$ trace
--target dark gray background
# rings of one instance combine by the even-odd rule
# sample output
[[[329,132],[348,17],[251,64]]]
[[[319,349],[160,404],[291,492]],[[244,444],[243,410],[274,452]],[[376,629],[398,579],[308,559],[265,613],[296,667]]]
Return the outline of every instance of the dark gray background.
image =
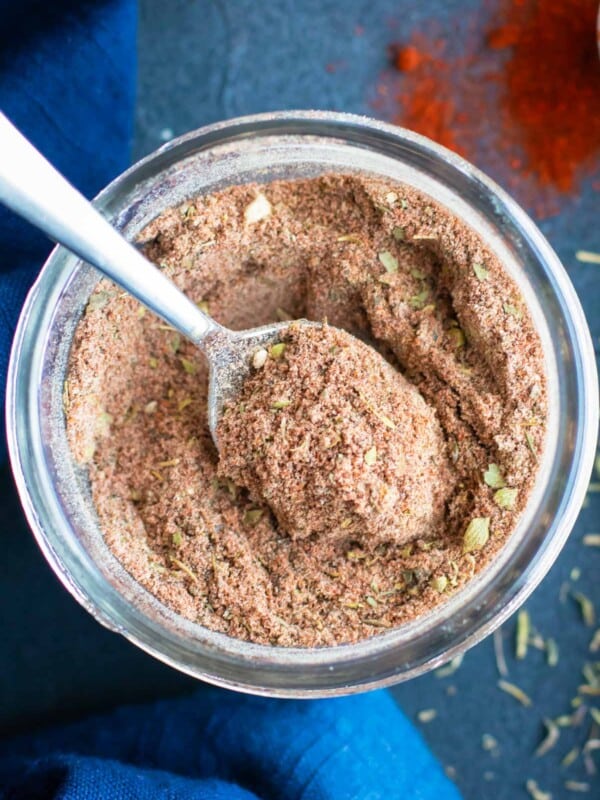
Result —
[[[421,3],[417,0],[345,0],[274,0],[270,2],[189,0],[140,0],[139,85],[135,158],[151,151],[169,137],[221,118],[273,109],[320,108],[369,113],[379,73],[386,67],[388,43],[405,38],[427,15],[450,27],[457,14],[478,6],[476,0]],[[525,797],[524,780],[534,778],[556,798],[578,797],[564,788],[564,780],[588,780],[580,761],[566,771],[558,765],[565,753],[588,734],[589,725],[562,734],[559,743],[545,758],[531,757],[543,734],[542,718],[569,712],[593,630],[583,626],[575,602],[558,603],[559,588],[576,566],[582,571],[575,588],[600,601],[600,551],[582,547],[582,534],[599,530],[600,497],[593,494],[559,560],[527,606],[540,633],[557,639],[561,654],[557,668],[546,667],[543,654],[534,650],[520,663],[513,658],[514,620],[504,627],[510,678],[532,696],[535,705],[527,710],[499,691],[491,639],[469,651],[459,672],[444,680],[430,674],[393,690],[408,715],[415,718],[420,709],[435,708],[439,715],[421,730],[443,763],[455,770],[456,780],[468,800],[509,800]],[[117,704],[190,691],[198,684],[139,652],[123,639],[102,629],[63,590],[36,549],[14,494],[7,468],[0,475],[0,517],[8,522],[0,566],[3,616],[0,620],[0,723],[4,734],[105,710]],[[540,224],[562,258],[584,302],[596,346],[599,333],[600,267],[580,265],[573,256],[577,248],[600,251],[599,203],[589,180],[575,199],[565,199],[561,214]],[[480,746],[483,733],[491,734],[499,741],[499,754],[489,754]],[[600,796],[598,777],[586,797]]]

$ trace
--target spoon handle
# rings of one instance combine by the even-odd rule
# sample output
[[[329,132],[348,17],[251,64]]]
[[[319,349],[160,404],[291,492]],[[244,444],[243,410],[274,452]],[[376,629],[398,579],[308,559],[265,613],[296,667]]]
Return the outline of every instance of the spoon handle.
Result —
[[[0,111],[0,202],[44,232],[53,240],[61,244],[108,276],[185,336],[201,347],[207,335],[223,329],[182,293],[173,282],[131,245],[41,154],[13,125]]]

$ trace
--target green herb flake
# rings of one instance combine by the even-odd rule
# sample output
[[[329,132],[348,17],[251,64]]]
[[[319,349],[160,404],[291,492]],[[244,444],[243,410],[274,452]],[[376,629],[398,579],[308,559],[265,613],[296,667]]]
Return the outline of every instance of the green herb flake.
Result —
[[[600,726],[600,709],[592,707],[589,710],[590,715],[595,723]]]
[[[501,489],[505,487],[505,483],[499,467],[494,463],[489,464],[487,469],[484,473],[484,481],[491,489]]]
[[[579,605],[582,618],[585,624],[590,627],[594,626],[596,617],[594,605],[588,597],[581,593],[574,593],[572,596]]]
[[[600,547],[600,534],[586,534],[583,538],[583,544],[586,546],[596,547]]]
[[[512,304],[506,303],[503,305],[503,309],[506,314],[513,317],[518,320],[522,319],[522,313],[519,308]]]
[[[397,241],[405,241],[405,229],[400,226],[395,226],[392,231],[393,238]]]
[[[252,526],[256,525],[260,520],[263,515],[263,509],[250,509],[245,512],[243,519],[243,523],[247,525]]]
[[[559,650],[558,646],[556,642],[553,638],[548,638],[546,641],[546,653],[547,663],[549,667],[554,667],[558,664],[559,660]]]
[[[417,294],[409,298],[408,305],[414,310],[422,310],[424,307],[429,296],[429,289],[424,288]]]
[[[490,524],[490,517],[480,517],[472,519],[466,529],[463,538],[463,555],[472,552],[482,550],[489,538],[490,532],[489,528]]]
[[[173,535],[172,538],[173,546],[177,548],[178,548],[182,545],[183,541],[183,539],[182,535],[180,531],[176,531]]]
[[[555,722],[550,719],[545,718],[543,721],[546,728],[546,735],[535,751],[534,755],[537,757],[541,757],[548,753],[551,749],[555,747],[558,742],[560,735],[560,731]]]
[[[441,575],[432,578],[430,583],[433,589],[439,593],[443,593],[446,589],[448,585],[448,579],[445,575]]]
[[[370,595],[369,595],[365,597],[365,599],[368,605],[373,608],[377,608],[378,604],[374,597]]]
[[[530,795],[533,800],[552,800],[552,794],[544,791],[539,787],[536,781],[532,779],[528,779],[526,782],[525,787],[527,791]]]
[[[474,273],[478,279],[478,280],[483,281],[487,280],[489,276],[489,270],[485,268],[482,264],[478,263],[473,263],[473,269]]]
[[[285,352],[286,346],[285,342],[281,342],[271,346],[269,349],[269,354],[272,359],[276,360],[281,358]]]
[[[376,463],[377,459],[377,449],[375,445],[366,451],[364,455],[364,461],[367,466],[372,466]]]
[[[148,360],[149,367],[152,369],[156,369],[158,366],[158,359],[155,357],[150,357]]]
[[[497,684],[499,689],[508,694],[524,706],[529,708],[532,704],[532,700],[524,691],[514,684],[504,680],[499,680]]]
[[[525,610],[520,610],[517,615],[516,636],[516,646],[515,653],[517,659],[521,660],[526,657],[529,641],[531,629],[530,617],[528,612]]]
[[[600,651],[600,628],[596,630],[593,636],[589,646],[589,650],[594,653]]]
[[[578,747],[574,747],[566,753],[566,754],[560,762],[562,767],[566,768],[572,765],[576,761],[580,754],[580,750]]]
[[[284,399],[274,401],[271,405],[271,408],[275,410],[280,410],[286,408],[291,405],[292,400]]]
[[[505,487],[498,490],[494,493],[494,502],[501,508],[507,510],[513,510],[518,493],[518,489]]]
[[[169,344],[171,350],[175,355],[179,351],[181,344],[181,338],[180,334],[176,332],[171,338]]]
[[[383,251],[378,254],[378,258],[381,263],[384,267],[386,271],[391,274],[398,272],[398,260],[394,257],[392,253],[388,251]]]
[[[207,300],[202,300],[196,303],[196,304],[199,309],[203,312],[207,314],[209,313],[209,304]]]
[[[426,724],[434,720],[437,716],[437,711],[434,709],[425,709],[418,712],[417,717],[422,724]]]
[[[87,305],[86,311],[91,311],[100,310],[105,307],[108,303],[110,299],[110,293],[107,291],[98,291],[93,294],[90,298]]]
[[[195,375],[198,369],[197,365],[193,362],[183,357],[180,357],[180,362],[185,372],[191,375]]]

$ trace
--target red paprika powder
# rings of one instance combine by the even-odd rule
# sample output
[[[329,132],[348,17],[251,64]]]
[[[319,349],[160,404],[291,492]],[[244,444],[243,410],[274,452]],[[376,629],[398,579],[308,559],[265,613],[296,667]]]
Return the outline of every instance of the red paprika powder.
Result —
[[[596,27],[599,0],[488,0],[471,19],[455,21],[451,35],[433,26],[413,34],[409,42],[392,46],[393,71],[384,79],[388,96],[394,98],[394,107],[383,109],[395,122],[422,133],[469,158],[509,186],[522,200],[541,216],[552,212],[555,194],[575,191],[580,179],[597,171],[600,165],[600,65]]]

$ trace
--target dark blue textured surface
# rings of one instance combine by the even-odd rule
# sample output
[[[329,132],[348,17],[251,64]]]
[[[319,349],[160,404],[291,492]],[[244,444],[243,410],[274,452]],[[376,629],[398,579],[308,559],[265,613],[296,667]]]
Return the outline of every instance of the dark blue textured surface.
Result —
[[[369,103],[386,60],[388,43],[406,38],[425,18],[436,16],[442,29],[453,36],[455,16],[480,6],[479,0],[344,0],[273,0],[269,2],[189,0],[140,0],[140,50],[136,150],[138,156],[158,146],[171,130],[175,134],[224,117],[273,109],[310,107],[374,113]],[[597,776],[589,794],[577,795],[564,789],[565,779],[589,781],[579,760],[567,770],[559,767],[560,758],[589,732],[589,724],[574,731],[562,731],[558,745],[546,756],[535,760],[531,755],[543,735],[542,718],[565,713],[581,681],[580,668],[585,658],[595,658],[587,649],[594,629],[584,627],[574,602],[558,603],[559,588],[577,566],[582,575],[573,585],[600,603],[600,551],[581,546],[583,533],[600,531],[600,495],[593,494],[557,564],[527,605],[537,629],[557,640],[561,653],[557,668],[546,667],[542,653],[531,651],[524,662],[513,658],[514,621],[504,626],[510,678],[531,694],[535,705],[527,710],[498,690],[492,643],[487,640],[467,654],[459,672],[445,679],[427,676],[397,688],[394,693],[411,717],[424,708],[435,708],[439,715],[422,730],[443,763],[456,769],[457,782],[469,800],[511,800],[526,797],[524,781],[531,776],[556,799],[600,796]],[[0,475],[0,517],[3,521],[0,588],[3,613],[0,619],[0,722],[5,732],[107,709],[118,703],[189,691],[197,684],[138,652],[124,640],[100,628],[60,587],[36,548],[19,511],[7,470]],[[597,347],[600,334],[600,267],[577,263],[573,254],[580,248],[600,252],[599,201],[591,182],[599,178],[597,166],[576,197],[563,199],[561,214],[539,223],[563,260],[584,305]],[[493,734],[499,742],[498,754],[481,749],[482,734]],[[7,320],[16,317],[17,307],[3,311]],[[88,92],[80,87],[82,103]],[[8,268],[0,256],[0,269]]]

